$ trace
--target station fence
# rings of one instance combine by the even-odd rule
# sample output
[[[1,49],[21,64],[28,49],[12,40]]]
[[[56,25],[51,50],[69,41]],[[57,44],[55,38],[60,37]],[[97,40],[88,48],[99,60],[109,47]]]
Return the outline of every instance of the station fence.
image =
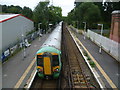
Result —
[[[91,39],[91,41],[92,41],[98,45],[98,46],[102,46],[102,50],[103,49],[108,53],[113,56],[116,60],[120,62],[120,55],[119,57],[120,49],[120,43],[114,41],[110,39],[100,35],[88,29],[87,32],[87,37]]]

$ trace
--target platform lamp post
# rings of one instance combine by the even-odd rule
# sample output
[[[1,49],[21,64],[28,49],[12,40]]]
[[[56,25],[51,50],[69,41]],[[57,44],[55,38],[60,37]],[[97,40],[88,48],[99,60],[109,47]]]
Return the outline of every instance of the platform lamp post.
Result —
[[[22,32],[22,41],[23,43],[22,44],[24,49],[23,50],[23,59],[26,57],[25,46],[24,36]]]
[[[86,29],[86,22],[82,22],[84,23],[84,39],[86,39],[85,35]]]
[[[41,28],[40,27],[42,23],[38,23],[39,34],[38,32],[39,36],[39,42],[40,40]]]
[[[41,28],[40,27],[42,23],[38,23],[38,28],[40,33],[41,32]]]
[[[23,30],[25,28],[21,27],[21,33],[22,41],[23,53],[23,60],[26,56],[26,54],[25,45],[24,37]]]
[[[50,30],[50,26],[54,25],[53,24],[49,24],[49,28]],[[51,33],[51,30],[50,31]]]
[[[100,44],[99,53],[101,53],[102,49],[102,44],[101,46],[102,42],[102,38],[100,40]],[[98,24],[98,26],[101,26],[101,35],[102,37],[103,30],[103,24]]]

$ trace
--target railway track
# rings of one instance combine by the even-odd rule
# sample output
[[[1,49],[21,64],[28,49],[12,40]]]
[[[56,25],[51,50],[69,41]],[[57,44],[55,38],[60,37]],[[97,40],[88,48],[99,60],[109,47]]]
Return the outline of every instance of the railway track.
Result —
[[[63,36],[64,52],[65,55],[64,56],[68,63],[67,63],[69,67],[67,69],[68,72],[67,72],[69,79],[68,78],[69,88],[99,88],[99,86],[95,79],[91,73],[83,58],[75,44],[69,32],[67,27],[66,26],[65,24],[63,27],[64,31],[63,29]]]
[[[32,84],[30,90],[34,89],[38,89],[39,87],[40,90],[44,89],[43,90],[47,88],[57,89],[58,87],[58,80],[60,79],[54,79],[48,80],[44,79],[40,79],[38,75],[36,73],[36,75]]]

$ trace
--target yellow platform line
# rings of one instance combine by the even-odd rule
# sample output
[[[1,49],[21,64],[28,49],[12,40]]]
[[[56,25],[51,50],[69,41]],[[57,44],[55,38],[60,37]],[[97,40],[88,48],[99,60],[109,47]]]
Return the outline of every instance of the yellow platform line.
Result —
[[[30,71],[36,60],[34,58],[33,60],[26,70],[21,77],[14,87],[15,88],[19,88],[21,84],[25,78],[29,71]]]
[[[84,49],[88,54],[92,60],[93,60],[99,70],[105,78],[109,84],[113,89],[117,89],[116,85],[115,85],[109,77],[98,63],[89,52],[84,46],[78,38],[75,39],[79,42],[79,43]]]

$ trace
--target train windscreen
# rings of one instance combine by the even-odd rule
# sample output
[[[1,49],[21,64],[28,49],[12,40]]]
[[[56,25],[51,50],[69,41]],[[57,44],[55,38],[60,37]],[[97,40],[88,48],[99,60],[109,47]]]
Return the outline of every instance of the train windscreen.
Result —
[[[52,59],[53,66],[58,66],[59,64],[59,59],[58,55],[54,55],[53,54]]]
[[[42,55],[37,55],[37,66],[43,66],[43,59]]]

